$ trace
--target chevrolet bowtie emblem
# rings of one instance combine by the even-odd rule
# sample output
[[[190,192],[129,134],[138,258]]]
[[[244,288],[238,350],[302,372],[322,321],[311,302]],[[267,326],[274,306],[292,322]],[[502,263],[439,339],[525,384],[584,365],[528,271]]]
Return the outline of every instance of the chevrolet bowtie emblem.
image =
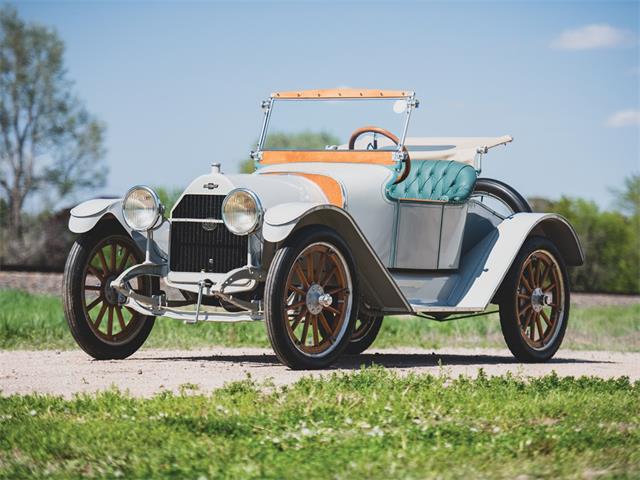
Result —
[[[210,189],[214,189],[218,188],[219,185],[211,182],[206,184],[205,185],[204,183],[203,188]]]

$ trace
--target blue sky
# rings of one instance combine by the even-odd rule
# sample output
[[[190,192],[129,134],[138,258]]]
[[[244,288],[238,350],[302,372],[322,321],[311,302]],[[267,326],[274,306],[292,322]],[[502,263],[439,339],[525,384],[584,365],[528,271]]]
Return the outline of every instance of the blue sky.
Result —
[[[256,139],[261,119],[260,101],[274,90],[335,87],[398,88],[415,90],[422,104],[413,119],[409,134],[417,136],[483,136],[514,135],[515,143],[493,152],[485,158],[483,175],[507,181],[527,196],[558,197],[563,194],[590,198],[606,209],[613,204],[609,188],[621,186],[624,177],[640,170],[640,65],[639,36],[640,10],[638,2],[501,3],[332,3],[326,2],[260,3],[99,3],[17,2],[19,13],[27,19],[54,26],[66,43],[69,74],[89,109],[107,124],[107,161],[111,172],[104,193],[120,194],[136,183],[184,187],[213,161],[221,161],[225,172],[235,172]]]

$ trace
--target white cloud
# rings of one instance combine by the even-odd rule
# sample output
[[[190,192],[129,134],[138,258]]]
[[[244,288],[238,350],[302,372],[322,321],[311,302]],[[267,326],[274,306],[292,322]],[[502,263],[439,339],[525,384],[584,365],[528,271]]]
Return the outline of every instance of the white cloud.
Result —
[[[614,128],[630,126],[635,126],[640,125],[640,110],[634,109],[629,109],[616,112],[607,118],[606,126]]]
[[[582,50],[614,47],[630,42],[633,36],[627,31],[616,28],[606,24],[593,24],[574,29],[564,30],[551,44],[552,47],[565,50]]]

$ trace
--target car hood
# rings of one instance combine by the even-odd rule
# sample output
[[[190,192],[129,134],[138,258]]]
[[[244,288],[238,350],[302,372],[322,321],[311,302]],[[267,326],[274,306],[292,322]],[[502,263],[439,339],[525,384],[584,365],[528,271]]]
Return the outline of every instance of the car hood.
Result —
[[[255,193],[259,199],[263,209],[267,210],[271,207],[286,202],[327,203],[326,198],[321,189],[314,183],[303,177],[290,175],[233,174],[229,175],[213,173],[197,177],[185,190],[183,195],[225,195],[236,188],[245,188]]]

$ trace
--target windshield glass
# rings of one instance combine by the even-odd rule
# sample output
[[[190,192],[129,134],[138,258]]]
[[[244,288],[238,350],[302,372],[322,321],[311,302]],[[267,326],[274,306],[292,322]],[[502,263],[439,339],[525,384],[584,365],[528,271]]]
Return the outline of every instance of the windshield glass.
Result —
[[[360,99],[356,100],[275,100],[272,107],[271,118],[262,150],[307,150],[346,149],[352,134],[363,127],[372,126],[381,128],[401,139],[406,119],[407,99]],[[354,150],[380,149],[395,150],[395,145],[391,145],[381,134],[363,133],[355,142]]]

